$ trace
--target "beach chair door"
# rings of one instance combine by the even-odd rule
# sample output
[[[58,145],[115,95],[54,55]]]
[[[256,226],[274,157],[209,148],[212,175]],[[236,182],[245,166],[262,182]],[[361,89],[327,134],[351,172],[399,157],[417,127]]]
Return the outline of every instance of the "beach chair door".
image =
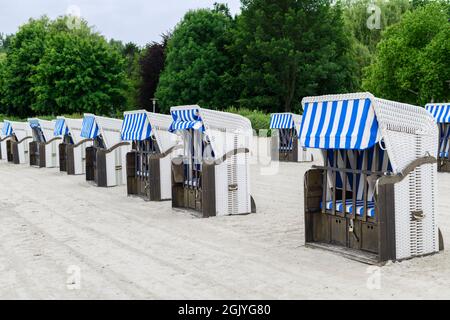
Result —
[[[92,146],[86,148],[86,160],[85,164],[86,166],[86,180],[89,181],[94,181],[95,179],[95,172],[96,152],[96,148]]]
[[[35,141],[33,141],[29,143],[30,155],[30,165],[33,166],[39,166],[39,162],[38,147],[38,143]]]
[[[192,129],[185,131],[185,149],[184,156],[185,154],[184,169],[184,195],[186,207],[198,211],[202,212],[202,187],[201,183],[202,179],[202,157],[203,135],[200,131]]]
[[[58,145],[59,151],[59,163],[60,171],[62,172],[66,172],[67,170],[67,145],[66,143],[62,143]]]
[[[6,141],[7,151],[7,161],[9,162],[13,162],[13,157],[12,144],[12,140],[8,140]]]
[[[38,155],[37,153],[38,162],[38,166],[41,168],[46,167],[47,163],[45,162],[47,161],[46,156],[46,144],[44,143],[38,143],[37,145]],[[51,162],[51,159],[48,159],[49,162]]]

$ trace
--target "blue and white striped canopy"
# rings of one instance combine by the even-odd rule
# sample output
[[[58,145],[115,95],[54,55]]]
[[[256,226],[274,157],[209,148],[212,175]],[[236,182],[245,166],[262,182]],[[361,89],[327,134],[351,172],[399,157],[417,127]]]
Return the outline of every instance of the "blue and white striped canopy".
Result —
[[[34,129],[36,128],[40,128],[40,124],[38,120],[36,119],[30,119],[29,122],[30,127]]]
[[[2,135],[5,137],[11,136],[13,134],[13,130],[11,124],[7,121],[5,121],[3,125],[2,131]]]
[[[56,120],[54,132],[54,136],[59,136],[68,135],[69,133],[69,129],[66,124],[65,119],[64,119],[61,118]]]
[[[91,139],[93,139],[97,137],[99,133],[99,129],[94,116],[88,115],[86,115],[83,119],[81,134],[81,137]]]
[[[178,130],[183,130],[192,129],[197,130],[204,131],[203,123],[199,115],[198,109],[182,109],[180,110],[172,110],[171,113],[173,121],[169,129],[170,133]]]
[[[442,103],[440,104],[427,104],[425,108],[429,112],[430,112],[435,119],[437,123],[450,123],[450,103]]]
[[[299,138],[301,146],[309,148],[330,149],[346,149],[363,150],[371,147],[377,143],[380,139],[377,120],[369,98],[355,99],[333,101],[307,102],[304,105],[304,110]]]
[[[271,115],[270,129],[288,129],[295,128],[295,124],[293,119],[292,114],[286,113],[277,113]]]
[[[121,137],[123,141],[141,141],[145,140],[149,138],[151,134],[151,125],[149,121],[146,113],[142,112],[143,113],[137,113],[125,114],[124,120],[122,126],[121,133]]]

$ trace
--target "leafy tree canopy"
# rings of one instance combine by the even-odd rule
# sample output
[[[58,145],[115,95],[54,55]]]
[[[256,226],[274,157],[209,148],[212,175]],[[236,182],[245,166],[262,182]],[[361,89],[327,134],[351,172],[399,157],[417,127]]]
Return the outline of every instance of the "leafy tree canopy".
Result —
[[[399,23],[387,29],[383,34],[383,38],[377,48],[375,60],[366,70],[363,84],[364,88],[384,98],[422,105],[432,101],[450,101],[450,29],[448,4],[442,3],[430,3],[419,7],[415,10],[407,13]]]
[[[164,34],[162,43],[154,42],[148,45],[143,51],[139,61],[140,67],[140,72],[141,80],[139,94],[139,104],[141,108],[148,110],[153,110],[153,104],[152,100],[155,96],[156,90],[159,83],[160,74],[164,68],[165,62],[165,53],[170,34]]]
[[[270,111],[283,110],[288,111],[300,109],[301,98],[308,95],[343,92],[354,87],[355,80],[351,74],[355,64],[350,57],[351,40],[346,31],[344,25],[342,10],[340,5],[331,6],[328,0],[306,0],[302,1],[290,0],[243,0],[242,14],[237,18],[237,26],[233,48],[236,56],[241,55],[242,61],[238,73],[239,85],[242,89],[239,101],[242,106]]]
[[[410,0],[345,0],[343,3],[345,8],[344,12],[345,20],[353,36],[362,44],[366,46],[370,52],[374,52],[378,43],[381,39],[382,30],[400,21],[402,15],[413,8]]]
[[[229,31],[233,24],[233,20],[226,7],[217,4],[214,10],[204,9],[189,11],[175,28],[168,43],[165,66],[164,70],[161,75],[156,93],[160,105],[163,111],[167,111],[172,105],[189,104],[199,104],[205,107],[214,108],[222,108],[228,105],[226,90],[222,85],[222,77],[230,67],[231,63],[225,48],[230,42]]]
[[[35,73],[35,68],[43,54],[45,49],[45,39],[47,35],[50,21],[46,16],[39,19],[31,19],[25,24],[20,27],[18,31],[10,40],[7,57],[3,69],[2,102],[3,107],[1,113],[16,115],[22,117],[26,117],[33,114],[31,107],[35,100],[33,92],[31,91],[32,87],[31,78]]]
[[[124,67],[124,61],[119,51],[108,44],[104,38],[90,29],[83,20],[78,28],[69,28],[67,24],[67,17],[62,17],[50,24],[48,35],[45,40],[46,48],[31,78],[33,86],[32,90],[36,98],[32,106],[33,110],[39,114],[55,114],[85,112],[89,112],[101,114],[115,114],[116,109],[123,110],[125,101],[124,93],[127,88]]]

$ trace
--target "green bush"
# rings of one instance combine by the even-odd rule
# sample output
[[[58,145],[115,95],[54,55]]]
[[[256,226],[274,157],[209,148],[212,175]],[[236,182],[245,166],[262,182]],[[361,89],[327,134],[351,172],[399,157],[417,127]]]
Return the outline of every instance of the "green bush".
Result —
[[[15,116],[9,116],[4,114],[0,114],[0,122],[3,122],[4,120],[17,121],[27,121],[27,118],[22,118]],[[55,116],[41,115],[38,116],[34,116],[34,118],[38,118],[42,120],[46,120],[50,121],[55,119],[57,118]],[[80,114],[77,113],[73,114],[68,114],[62,115],[67,118],[78,119],[83,118],[83,114]]]
[[[9,116],[2,114],[0,114],[0,122],[3,122],[4,120],[17,121],[24,121],[27,119],[21,119],[20,117],[14,116]]]
[[[270,122],[270,115],[258,110],[251,110],[247,108],[240,108],[238,109],[234,107],[230,107],[225,110],[227,112],[238,114],[247,118],[251,121],[252,127],[254,130],[258,131],[262,129],[264,129],[269,130]]]

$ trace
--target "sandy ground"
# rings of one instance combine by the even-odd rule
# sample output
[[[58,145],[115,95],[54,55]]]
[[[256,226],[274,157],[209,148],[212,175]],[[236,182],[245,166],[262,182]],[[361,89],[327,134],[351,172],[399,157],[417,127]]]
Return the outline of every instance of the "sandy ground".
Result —
[[[367,285],[373,283],[373,269],[365,265],[325,251],[304,247],[302,177],[309,164],[281,164],[277,175],[262,175],[260,166],[252,165],[252,187],[258,210],[258,214],[204,219],[193,218],[188,212],[171,210],[171,202],[153,203],[127,197],[125,186],[106,189],[95,187],[85,182],[83,176],[68,176],[55,169],[37,169],[21,165],[17,166],[1,162],[0,167],[0,299],[7,299],[265,299],[351,299],[450,298],[450,250],[436,255],[387,265],[381,268],[379,287]],[[450,249],[450,196],[450,174],[439,174],[440,203],[439,208],[440,227],[446,242],[446,247]]]

